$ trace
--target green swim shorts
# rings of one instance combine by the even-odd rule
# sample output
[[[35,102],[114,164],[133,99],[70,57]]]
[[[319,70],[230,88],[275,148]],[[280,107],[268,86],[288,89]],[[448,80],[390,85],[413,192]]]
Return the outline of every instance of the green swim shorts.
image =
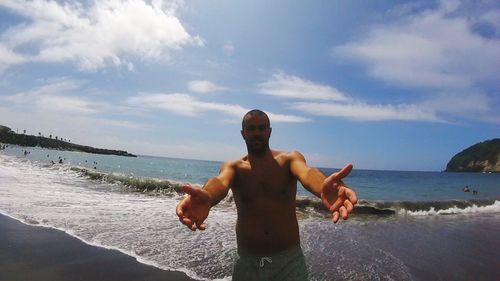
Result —
[[[300,246],[277,254],[276,255],[264,257],[251,255],[245,253],[239,252],[239,256],[234,265],[232,281],[252,281],[256,280],[281,281],[308,281],[308,274],[304,256]]]

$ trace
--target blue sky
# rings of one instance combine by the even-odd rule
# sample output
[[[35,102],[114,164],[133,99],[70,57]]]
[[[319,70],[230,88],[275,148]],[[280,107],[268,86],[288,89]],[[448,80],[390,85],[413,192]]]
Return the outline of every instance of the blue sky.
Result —
[[[500,136],[500,3],[496,1],[272,1],[159,1],[119,0],[73,1],[22,1],[0,0],[0,124],[31,134],[57,135],[77,143],[107,148],[123,149],[136,154],[214,160],[235,159],[247,153],[240,134],[242,114],[251,109],[260,108],[270,114],[273,130],[270,145],[276,149],[301,151],[312,166],[339,167],[349,162],[362,169],[419,170],[443,171],[448,160],[456,153],[477,142]]]

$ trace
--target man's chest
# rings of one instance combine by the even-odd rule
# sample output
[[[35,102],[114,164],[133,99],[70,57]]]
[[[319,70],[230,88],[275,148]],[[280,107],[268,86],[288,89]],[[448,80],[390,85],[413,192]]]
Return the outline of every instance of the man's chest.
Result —
[[[281,165],[276,165],[256,168],[248,165],[237,170],[233,188],[233,193],[237,193],[246,198],[256,198],[260,197],[271,198],[281,198],[289,196],[295,192],[294,184],[295,180],[288,168]]]

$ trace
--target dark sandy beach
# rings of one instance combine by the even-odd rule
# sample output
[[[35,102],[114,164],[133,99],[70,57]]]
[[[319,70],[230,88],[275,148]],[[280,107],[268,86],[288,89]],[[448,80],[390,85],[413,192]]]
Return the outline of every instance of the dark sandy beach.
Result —
[[[194,280],[179,272],[172,272],[163,270],[137,262],[135,258],[114,250],[110,250],[89,245],[61,231],[54,229],[27,225],[6,216],[0,214],[0,281],[35,280],[41,281],[48,280],[54,281],[101,280],[139,281],[170,280]]]

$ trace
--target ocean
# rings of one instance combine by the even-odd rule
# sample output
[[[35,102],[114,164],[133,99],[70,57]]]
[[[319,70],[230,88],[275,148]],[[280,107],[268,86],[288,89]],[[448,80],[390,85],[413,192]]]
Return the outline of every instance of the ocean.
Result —
[[[182,271],[198,280],[230,280],[233,261],[236,255],[236,243],[235,232],[236,210],[230,195],[212,210],[207,221],[207,230],[192,232],[180,223],[175,213],[175,207],[182,195],[179,191],[182,184],[202,185],[208,178],[217,174],[220,162],[141,156],[137,158],[11,146],[0,152],[0,213],[28,224],[59,229],[89,244],[121,251],[136,258],[140,262],[168,270]],[[500,174],[359,170],[355,168],[345,182],[357,192],[360,201],[349,220],[334,224],[317,199],[298,185],[297,211],[301,236],[301,244],[306,258],[311,280],[500,280],[500,238]],[[321,168],[327,175],[338,169]],[[472,192],[462,192],[466,184]],[[58,164],[60,158],[64,164]]]

